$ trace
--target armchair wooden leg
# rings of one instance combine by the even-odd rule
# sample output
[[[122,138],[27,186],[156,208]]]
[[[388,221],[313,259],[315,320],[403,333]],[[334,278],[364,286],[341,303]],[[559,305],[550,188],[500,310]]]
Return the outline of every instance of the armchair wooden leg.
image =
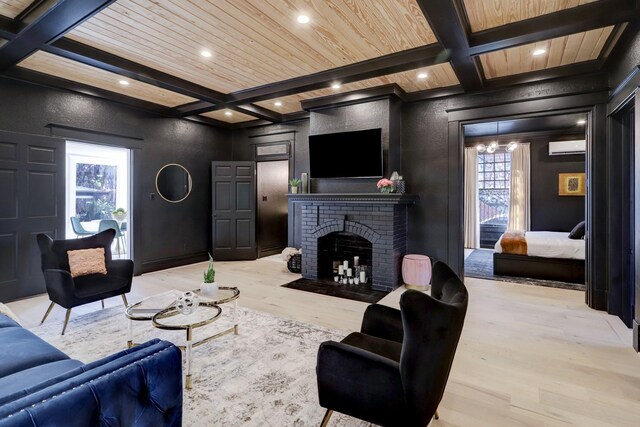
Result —
[[[125,294],[122,294],[121,296],[123,300],[123,301],[126,309],[128,306],[128,302],[126,298]]]
[[[439,418],[439,414],[437,410],[436,410],[434,415],[434,419],[437,420],[439,420],[440,416]]]
[[[69,319],[71,313],[71,309],[67,309],[65,317],[65,319],[61,335],[64,335],[65,331],[66,330]]]
[[[333,413],[333,410],[329,409],[328,408],[325,414],[321,423],[321,427],[326,427],[328,424],[329,420]]]
[[[101,300],[101,304],[103,310],[104,308],[104,300]]]
[[[43,324],[46,319],[50,313],[55,304],[54,302],[51,302],[49,306],[44,315],[40,324]]]

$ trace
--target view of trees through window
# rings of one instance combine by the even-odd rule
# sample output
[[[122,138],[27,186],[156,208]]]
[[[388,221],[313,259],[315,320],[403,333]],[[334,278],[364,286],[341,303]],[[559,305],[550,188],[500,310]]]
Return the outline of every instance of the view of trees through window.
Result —
[[[116,207],[117,166],[109,165],[78,163],[76,177],[76,215],[82,221],[89,221],[97,219],[107,219],[111,218],[111,213]]]
[[[479,205],[480,239],[481,247],[493,247],[498,238],[506,229],[508,223],[510,190],[511,166],[511,153],[503,151],[492,153],[478,153],[478,191]]]

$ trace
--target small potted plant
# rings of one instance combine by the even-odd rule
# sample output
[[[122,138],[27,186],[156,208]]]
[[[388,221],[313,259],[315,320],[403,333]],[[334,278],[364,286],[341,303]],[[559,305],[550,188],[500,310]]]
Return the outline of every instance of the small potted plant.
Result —
[[[218,290],[218,285],[215,281],[215,276],[214,261],[210,253],[209,256],[209,263],[207,269],[203,275],[203,282],[201,285],[200,289],[203,295],[214,295]]]
[[[297,178],[294,178],[288,181],[291,187],[291,193],[293,194],[297,194],[298,192],[298,187],[300,186],[301,182],[301,180]]]
[[[118,221],[124,221],[124,220],[126,217],[127,212],[124,208],[120,207],[120,208],[115,209],[112,213],[113,218]]]
[[[394,190],[394,184],[391,180],[384,178],[379,180],[377,184],[377,188],[383,193],[392,193]]]

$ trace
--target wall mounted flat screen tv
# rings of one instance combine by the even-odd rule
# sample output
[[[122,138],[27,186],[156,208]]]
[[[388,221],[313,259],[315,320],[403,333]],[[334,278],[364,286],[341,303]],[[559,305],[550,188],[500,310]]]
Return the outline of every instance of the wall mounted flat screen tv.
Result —
[[[381,133],[381,128],[365,130],[309,136],[310,178],[380,178],[383,174],[383,151]]]

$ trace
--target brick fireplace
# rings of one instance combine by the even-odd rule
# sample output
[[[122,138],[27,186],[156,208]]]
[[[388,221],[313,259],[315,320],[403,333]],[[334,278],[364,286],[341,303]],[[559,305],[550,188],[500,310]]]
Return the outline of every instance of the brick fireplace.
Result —
[[[290,207],[293,203],[301,205],[301,220],[302,274],[304,278],[315,280],[331,278],[333,261],[345,259],[352,260],[354,255],[360,256],[361,264],[371,266],[371,279],[369,283],[374,290],[391,291],[401,283],[401,263],[406,251],[407,217],[407,207],[416,201],[418,197],[411,195],[387,194],[320,194],[289,195]]]

